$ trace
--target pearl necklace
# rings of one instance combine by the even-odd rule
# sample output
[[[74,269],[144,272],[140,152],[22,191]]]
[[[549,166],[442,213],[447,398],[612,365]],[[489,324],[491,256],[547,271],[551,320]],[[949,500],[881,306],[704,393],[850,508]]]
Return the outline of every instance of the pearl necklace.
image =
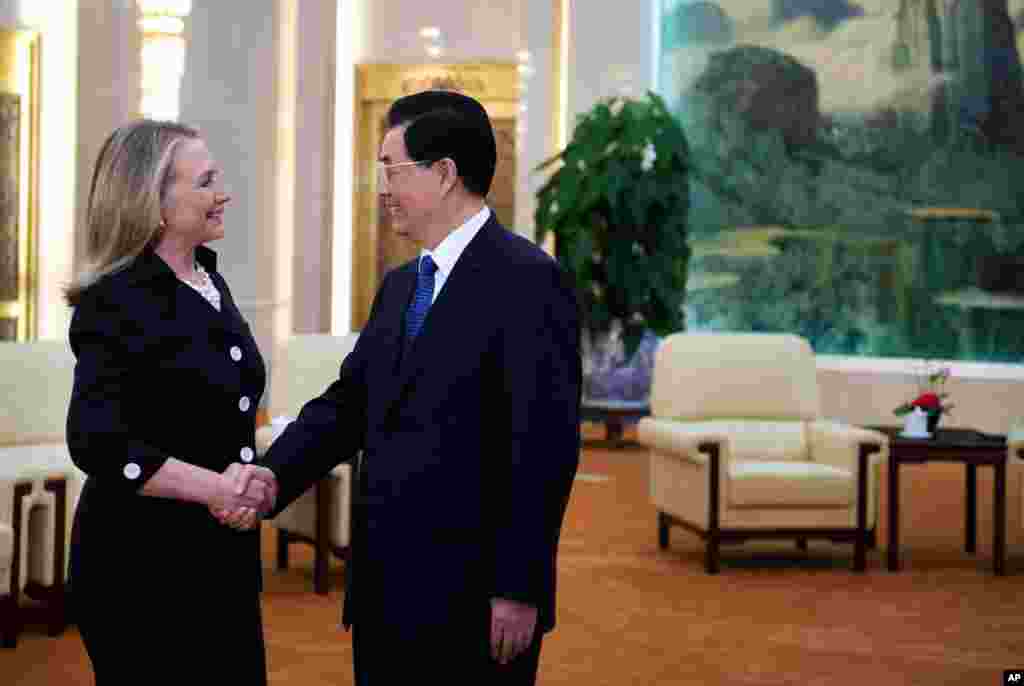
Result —
[[[209,302],[217,311],[221,311],[221,295],[212,281],[205,269],[196,261],[194,265],[195,280],[184,278],[180,279],[195,290]]]

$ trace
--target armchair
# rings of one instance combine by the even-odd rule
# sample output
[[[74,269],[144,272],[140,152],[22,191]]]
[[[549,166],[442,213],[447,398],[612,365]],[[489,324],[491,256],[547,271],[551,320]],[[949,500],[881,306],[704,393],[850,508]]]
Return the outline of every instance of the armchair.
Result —
[[[49,635],[59,635],[65,626],[65,596],[66,564],[72,517],[85,477],[70,459],[64,436],[67,409],[73,383],[74,358],[66,341],[0,342],[0,396],[6,400],[0,403],[0,529],[11,532],[10,562],[6,566],[2,539],[7,535],[0,531],[0,621],[6,647],[15,645],[19,628],[34,607],[20,607],[20,593],[44,602],[37,608],[45,612]]]
[[[794,538],[802,549],[811,537],[854,543],[854,570],[866,569],[866,546],[872,544],[876,522],[877,472],[872,465],[888,455],[886,435],[821,418],[814,352],[803,338],[785,334],[674,334],[663,341],[656,354],[651,394],[651,415],[638,423],[638,441],[650,449],[650,495],[658,510],[658,538],[661,549],[668,547],[670,526],[676,525],[693,531],[706,542],[705,568],[708,574],[720,571],[720,545],[758,538]]]
[[[304,403],[322,393],[337,377],[342,362],[355,345],[357,333],[339,337],[326,334],[293,335],[281,344],[273,361],[269,389],[269,412],[272,422],[257,429],[256,448],[258,456],[264,455],[276,438],[298,414]],[[350,538],[350,517],[352,482],[352,467],[348,464],[340,464],[326,477],[296,500],[271,521],[277,532],[277,568],[288,568],[288,549],[291,542],[304,542],[314,545],[314,591],[319,594],[327,594],[328,554],[332,552],[343,560],[346,556]]]

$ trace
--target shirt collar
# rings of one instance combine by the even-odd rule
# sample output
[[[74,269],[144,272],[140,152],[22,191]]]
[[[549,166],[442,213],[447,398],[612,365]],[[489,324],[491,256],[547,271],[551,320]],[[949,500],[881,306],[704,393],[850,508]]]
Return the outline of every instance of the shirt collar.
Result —
[[[420,257],[430,255],[444,279],[450,274],[459,258],[465,249],[487,221],[490,215],[490,209],[485,205],[480,211],[471,217],[459,227],[446,236],[438,246],[433,251],[421,250]]]

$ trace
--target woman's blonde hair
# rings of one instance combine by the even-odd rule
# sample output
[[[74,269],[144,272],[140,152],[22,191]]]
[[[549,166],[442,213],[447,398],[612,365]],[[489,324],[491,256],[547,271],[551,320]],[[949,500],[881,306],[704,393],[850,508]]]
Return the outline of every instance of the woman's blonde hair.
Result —
[[[103,277],[127,266],[148,246],[158,243],[162,235],[161,211],[169,184],[173,177],[172,170],[176,149],[183,140],[198,138],[199,134],[195,129],[181,124],[143,119],[125,125],[115,130],[107,139],[101,149],[94,167],[83,229],[85,233],[85,266],[64,292],[69,305],[78,305],[85,291]]]

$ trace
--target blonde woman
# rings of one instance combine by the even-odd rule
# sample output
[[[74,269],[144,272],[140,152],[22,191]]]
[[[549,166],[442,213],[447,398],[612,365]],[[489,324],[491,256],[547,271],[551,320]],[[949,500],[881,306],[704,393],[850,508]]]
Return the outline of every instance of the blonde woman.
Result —
[[[67,441],[74,462],[88,475],[75,516],[70,564],[71,607],[99,685],[140,681],[164,683],[266,684],[259,592],[261,583],[258,516],[272,507],[277,493],[271,472],[254,465],[254,416],[265,382],[265,362],[217,267],[215,252],[202,245],[222,237],[228,196],[206,144],[195,130],[179,124],[141,120],[115,130],[101,148],[93,174],[85,223],[85,268],[65,293],[74,310],[69,336],[77,361],[67,424]],[[224,516],[229,526],[220,525],[210,511]]]

